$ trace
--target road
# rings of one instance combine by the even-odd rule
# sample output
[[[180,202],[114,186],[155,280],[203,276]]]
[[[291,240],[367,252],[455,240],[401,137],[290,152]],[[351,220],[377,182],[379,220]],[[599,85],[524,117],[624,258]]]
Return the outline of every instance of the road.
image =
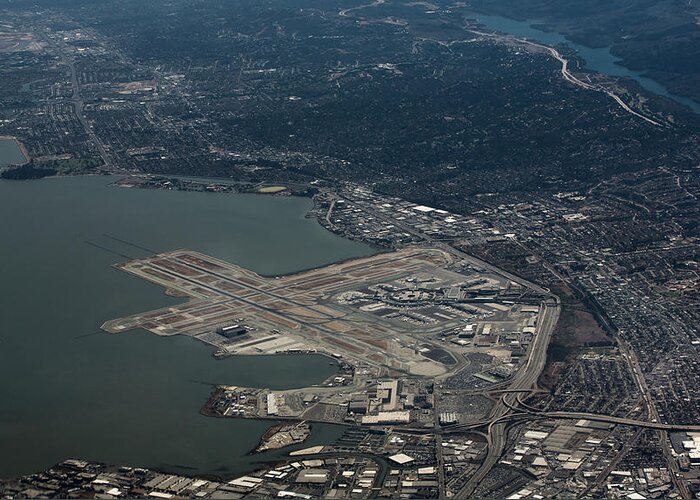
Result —
[[[555,59],[561,63],[561,75],[567,81],[575,85],[588,90],[605,93],[617,103],[622,109],[636,117],[641,119],[650,124],[659,127],[663,127],[667,126],[634,110],[621,99],[617,94],[601,85],[596,85],[585,82],[576,77],[569,71],[568,66],[569,61],[560,54],[555,48],[525,39],[468,29],[466,31],[481,36],[498,39],[515,40],[523,44],[543,50],[547,52]],[[372,3],[358,6],[339,11],[338,15],[342,17],[349,17],[348,13],[352,11],[373,7],[383,4],[386,0],[376,0]],[[442,41],[431,39],[426,39],[444,46],[448,46],[455,42],[447,43]]]
[[[488,450],[486,458],[477,471],[456,495],[457,499],[471,496],[480,483],[498,461],[503,453],[507,438],[506,430],[507,422],[504,418],[509,415],[517,404],[522,390],[535,388],[537,380],[546,363],[547,349],[560,312],[560,303],[558,297],[552,297],[545,301],[543,311],[537,325],[537,329],[528,353],[528,358],[526,363],[516,374],[511,381],[509,388],[512,392],[504,393],[489,415],[490,422],[487,429],[487,442]]]
[[[377,6],[385,3],[385,0],[376,0],[370,4],[361,5],[354,7],[342,10],[338,12],[338,15],[342,17],[349,17],[348,14],[350,12],[363,9]]]
[[[66,54],[68,50],[65,44],[61,44],[58,48],[61,60],[69,68],[70,74],[72,91],[71,102],[73,106],[75,114],[82,126],[85,133],[96,148],[106,168],[112,167],[113,163],[105,147],[94,131],[92,127],[88,122],[84,114],[84,102],[80,93],[80,87],[75,66],[75,62],[70,56]],[[56,46],[55,41],[44,36],[42,39],[45,43]]]
[[[655,423],[660,422],[660,417],[657,410],[643,374],[636,355],[631,347],[627,343],[620,339],[618,342],[622,353],[628,361],[631,368],[637,385],[647,410],[647,415]],[[659,441],[664,454],[673,483],[683,498],[691,498],[691,494],[684,481],[680,480],[680,472],[678,464],[671,451],[671,444],[668,437],[667,430],[673,430],[673,427],[661,427],[659,434]]]
[[[628,105],[615,93],[601,85],[596,85],[585,82],[579,79],[570,72],[568,68],[569,61],[560,54],[555,48],[524,39],[512,37],[508,37],[494,33],[490,33],[473,30],[467,30],[468,32],[482,36],[497,39],[501,38],[505,40],[515,40],[520,43],[546,51],[555,59],[561,63],[561,76],[568,82],[585,89],[604,93],[613,99],[622,109],[652,125],[660,127],[666,126],[634,110]]]
[[[444,498],[446,495],[446,487],[444,461],[442,446],[442,434],[439,432],[441,428],[439,416],[441,411],[439,406],[440,402],[435,398],[433,402],[434,406],[433,408],[434,422],[436,455],[438,486],[438,498]]]
[[[366,213],[378,219],[394,225],[400,229],[419,238],[434,247],[439,248],[471,263],[475,266],[505,277],[525,287],[533,290],[547,297],[543,303],[542,314],[538,321],[535,335],[528,351],[526,363],[504,387],[505,391],[490,413],[487,437],[488,454],[485,460],[476,472],[457,494],[457,498],[469,497],[481,481],[495,465],[502,454],[506,443],[506,433],[507,417],[517,404],[519,395],[523,392],[533,392],[537,389],[536,384],[538,378],[545,366],[548,346],[561,309],[559,298],[551,295],[549,291],[517,276],[489,264],[454,248],[447,243],[436,241],[413,227],[379,212],[358,200],[350,198],[343,198]]]
[[[444,242],[436,240],[416,229],[415,227],[393,218],[375,210],[360,200],[338,194],[338,198],[353,204],[367,214],[394,226],[409,234],[421,239],[433,247],[438,248],[458,257],[462,260],[469,262],[474,266],[504,277],[526,288],[528,288],[544,295],[550,295],[549,291],[516,275],[515,275],[459,250]]]

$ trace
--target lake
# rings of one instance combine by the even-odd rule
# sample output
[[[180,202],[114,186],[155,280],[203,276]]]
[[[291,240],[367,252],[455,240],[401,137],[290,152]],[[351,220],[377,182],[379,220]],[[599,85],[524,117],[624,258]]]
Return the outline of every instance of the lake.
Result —
[[[700,113],[700,103],[688,98],[669,92],[665,86],[641,73],[627,68],[618,63],[622,60],[610,53],[610,48],[592,48],[573,42],[560,33],[543,31],[532,26],[537,22],[532,20],[524,21],[519,21],[503,17],[468,12],[466,13],[491,30],[511,35],[520,38],[527,38],[551,46],[566,44],[577,52],[579,56],[585,60],[585,68],[611,76],[631,78],[639,83],[641,87],[655,94],[669,98],[689,108],[696,113]]]
[[[0,138],[0,167],[4,167],[10,165],[24,163],[26,159],[20,148],[18,143],[13,139]]]
[[[187,337],[161,338],[141,330],[113,336],[98,330],[103,321],[178,302],[156,286],[110,267],[127,257],[142,257],[149,253],[111,238],[118,238],[159,252],[180,248],[196,249],[267,275],[288,273],[374,252],[370,247],[334,236],[305,215],[312,201],[301,198],[143,190],[111,187],[111,177],[78,177],[23,181],[0,181],[1,234],[0,263],[0,477],[6,478],[36,472],[67,458],[80,458],[108,463],[148,467],[172,472],[229,476],[251,469],[253,462],[285,455],[283,450],[247,457],[270,422],[203,417],[198,413],[215,383],[276,388],[300,387],[321,382],[336,370],[325,356],[262,356],[213,359],[211,347]],[[315,425],[312,438],[300,447],[334,441],[342,432],[342,426]]]

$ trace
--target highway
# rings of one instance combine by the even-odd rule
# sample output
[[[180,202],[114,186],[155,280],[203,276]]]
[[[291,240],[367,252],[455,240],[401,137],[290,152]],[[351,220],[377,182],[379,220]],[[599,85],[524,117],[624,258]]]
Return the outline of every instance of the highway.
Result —
[[[515,40],[525,45],[528,45],[546,51],[555,59],[561,63],[561,74],[564,80],[575,85],[585,89],[604,93],[614,100],[622,109],[636,117],[641,119],[650,124],[659,127],[664,127],[665,125],[654,120],[633,109],[620,98],[617,94],[601,85],[596,85],[584,82],[575,76],[569,71],[568,66],[569,61],[560,54],[555,48],[534,42],[525,39],[468,29],[466,31],[478,35],[495,39],[504,39]],[[342,17],[348,17],[349,12],[377,6],[383,4],[386,0],[376,0],[372,3],[358,6],[339,11],[338,15]],[[426,39],[447,47],[452,43],[446,43],[438,40]]]
[[[655,423],[660,421],[660,417],[656,408],[642,372],[642,370],[634,351],[624,340],[619,339],[618,343],[623,356],[627,359],[647,410],[647,415]],[[686,483],[679,478],[680,474],[679,468],[677,463],[671,452],[671,445],[666,430],[674,430],[672,425],[668,427],[655,427],[661,430],[659,433],[659,439],[670,473],[673,482],[683,499],[692,498]]]
[[[683,432],[700,432],[700,425],[671,424],[627,418],[577,412],[543,412],[536,415],[549,418],[579,419],[621,425],[668,431]]]
[[[72,91],[71,102],[73,106],[75,114],[92,144],[96,147],[105,167],[112,167],[112,162],[106,149],[101,141],[95,133],[92,127],[88,122],[84,114],[84,102],[80,93],[80,84],[78,80],[74,59],[66,54],[67,48],[63,42],[58,48],[62,62],[67,65],[70,71],[70,75]],[[42,41],[52,46],[56,47],[56,43],[51,39],[47,37],[42,37]]]
[[[471,496],[479,484],[498,461],[503,453],[506,443],[506,430],[507,422],[505,418],[510,414],[518,403],[522,389],[534,389],[538,378],[545,366],[548,346],[560,312],[560,303],[558,297],[552,297],[545,301],[542,314],[537,325],[537,330],[529,350],[527,362],[516,374],[511,381],[509,388],[512,392],[504,393],[489,415],[490,422],[487,429],[487,442],[488,450],[486,458],[477,471],[456,495],[457,499]]]
[[[499,388],[505,391],[493,408],[488,419],[487,445],[488,449],[486,458],[477,471],[456,495],[457,499],[470,496],[478,485],[498,461],[502,454],[506,443],[506,429],[508,418],[518,403],[520,394],[537,390],[536,383],[546,363],[547,351],[551,337],[559,317],[561,307],[559,298],[550,294],[547,290],[519,277],[487,263],[456,249],[444,242],[436,241],[408,224],[396,220],[375,210],[358,200],[350,198],[343,198],[369,215],[394,225],[402,230],[423,240],[432,246],[439,248],[471,263],[475,266],[505,277],[512,281],[548,297],[543,302],[542,312],[536,327],[536,331],[528,351],[526,364],[521,367],[512,379]]]
[[[363,9],[377,6],[385,3],[385,0],[376,0],[370,4],[361,5],[339,11],[338,14],[341,17],[349,17],[348,14],[349,12]]]
[[[371,207],[359,200],[349,197],[338,195],[338,198],[353,204],[367,214],[394,226],[405,232],[423,240],[432,247],[438,248],[458,257],[462,260],[469,262],[474,266],[504,277],[526,288],[528,288],[544,295],[550,295],[549,291],[516,275],[497,267],[455,248],[448,244],[434,239],[423,233],[411,225],[395,219],[375,210]]]
[[[564,80],[575,85],[585,89],[605,93],[610,97],[623,109],[627,112],[657,127],[663,127],[664,125],[634,110],[628,105],[615,93],[601,85],[594,85],[583,81],[579,79],[570,72],[568,68],[568,60],[561,55],[555,48],[520,38],[508,37],[494,33],[489,33],[473,30],[466,31],[482,36],[497,39],[502,38],[508,40],[515,40],[525,45],[544,50],[547,52],[562,65],[561,70],[561,74]]]
[[[518,420],[551,419],[584,420],[608,423],[615,425],[621,425],[665,431],[678,432],[700,432],[700,425],[686,424],[671,424],[621,417],[616,417],[612,416],[581,412],[549,412],[528,410],[519,410],[517,406],[514,405],[509,408],[518,413],[507,413],[497,418],[490,418],[469,423],[451,426],[443,429],[442,434],[457,433],[474,430],[491,424]]]

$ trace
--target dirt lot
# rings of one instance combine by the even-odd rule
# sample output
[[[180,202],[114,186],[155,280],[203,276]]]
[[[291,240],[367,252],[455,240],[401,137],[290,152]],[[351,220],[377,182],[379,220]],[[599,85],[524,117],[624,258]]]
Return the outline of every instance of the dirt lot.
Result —
[[[597,322],[591,310],[584,301],[579,299],[570,288],[562,283],[552,288],[552,292],[558,295],[562,301],[562,307],[561,314],[548,349],[547,363],[539,381],[540,385],[545,388],[552,388],[555,384],[563,366],[570,360],[577,355],[580,349],[587,347],[608,345],[614,341]]]

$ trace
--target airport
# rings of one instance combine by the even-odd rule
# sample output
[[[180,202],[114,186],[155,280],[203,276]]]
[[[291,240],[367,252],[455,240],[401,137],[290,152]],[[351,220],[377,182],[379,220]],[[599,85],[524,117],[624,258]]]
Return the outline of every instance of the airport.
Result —
[[[411,247],[281,277],[263,277],[243,268],[194,251],[180,250],[118,264],[117,268],[165,287],[168,294],[190,298],[187,302],[162,309],[106,322],[102,329],[115,334],[141,327],[160,336],[187,335],[217,347],[216,356],[318,352],[349,362],[377,376],[418,376],[443,377],[457,372],[465,366],[464,352],[484,352],[501,361],[499,368],[481,376],[482,380],[497,381],[506,378],[516,370],[533,338],[543,296],[503,276],[482,270],[441,249],[421,247]]]

